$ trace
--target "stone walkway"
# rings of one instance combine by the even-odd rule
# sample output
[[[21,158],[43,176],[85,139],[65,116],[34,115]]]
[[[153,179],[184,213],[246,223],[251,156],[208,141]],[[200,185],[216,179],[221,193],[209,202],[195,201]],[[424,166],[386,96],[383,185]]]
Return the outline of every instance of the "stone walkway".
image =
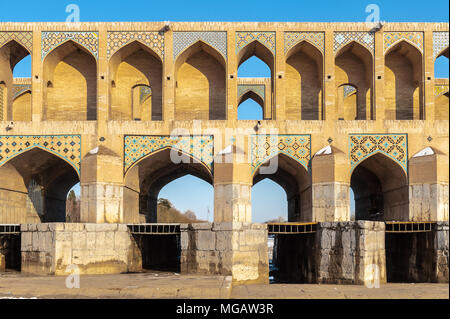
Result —
[[[29,298],[123,298],[139,299],[144,298],[211,298],[216,299],[229,298],[231,291],[231,278],[223,276],[194,276],[163,272],[154,272],[150,273],[143,273],[112,275],[90,275],[80,276],[80,289],[74,288],[70,289],[66,287],[66,277],[46,276],[28,276],[18,273],[0,273],[0,298],[22,297]]]
[[[264,299],[340,299],[438,299],[449,299],[449,284],[405,284],[389,283],[376,288],[368,288],[358,285],[329,285],[307,284],[281,284],[261,285],[243,286],[233,287],[232,291],[231,298],[245,299],[249,298]]]
[[[360,298],[401,299],[420,299],[424,298],[439,299],[449,299],[449,284],[387,284],[380,287],[370,289],[363,286],[349,285],[282,284],[238,286],[231,288],[231,277],[217,276],[195,276],[164,272],[156,272],[113,275],[92,275],[80,277],[80,289],[70,289],[66,287],[66,277],[44,276],[28,276],[15,272],[0,273],[0,299],[7,298],[132,298],[189,298],[200,299],[205,298],[212,299],[229,298],[244,299],[248,298],[257,299],[282,299],[286,298],[307,299],[353,299]]]

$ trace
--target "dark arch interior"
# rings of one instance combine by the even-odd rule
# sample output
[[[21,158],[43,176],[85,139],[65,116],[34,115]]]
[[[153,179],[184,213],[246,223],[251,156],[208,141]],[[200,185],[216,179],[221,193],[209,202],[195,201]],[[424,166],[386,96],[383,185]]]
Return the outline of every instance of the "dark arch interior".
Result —
[[[19,155],[9,161],[7,168],[16,172],[17,184],[22,184],[26,187],[28,199],[32,206],[31,211],[38,215],[41,222],[66,222],[66,202],[67,194],[74,185],[80,181],[77,173],[73,167],[66,162],[55,155],[38,148],[34,148]],[[26,214],[31,213],[28,210]]]
[[[387,221],[400,220],[408,220],[408,199],[409,195],[408,190],[408,183],[406,175],[401,167],[391,159],[381,153],[377,153],[361,162],[354,170],[351,177],[351,187],[354,193],[355,203],[355,220],[362,220]]]

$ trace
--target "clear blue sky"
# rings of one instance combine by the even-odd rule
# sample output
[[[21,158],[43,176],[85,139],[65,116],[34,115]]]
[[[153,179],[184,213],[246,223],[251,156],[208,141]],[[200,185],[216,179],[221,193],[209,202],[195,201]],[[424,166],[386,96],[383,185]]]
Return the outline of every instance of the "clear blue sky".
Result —
[[[367,15],[365,9],[368,4],[374,3],[380,7],[380,20],[390,22],[449,22],[449,2],[445,0],[433,1],[416,0],[412,1],[399,0],[379,1],[312,1],[294,0],[268,1],[264,0],[238,1],[232,0],[218,1],[202,0],[180,1],[176,0],[168,1],[111,1],[96,0],[50,1],[17,1],[1,1],[0,21],[30,22],[41,21],[64,22],[68,14],[64,11],[68,4],[77,4],[80,9],[80,18],[81,22],[94,21],[283,21],[306,22],[364,22]],[[212,219],[213,205],[213,191],[212,186],[193,177],[187,176],[174,181],[162,189],[160,196],[170,199],[180,211],[190,209],[197,213],[198,217],[206,220],[208,207],[211,212],[210,219]],[[252,191],[253,213],[253,221],[260,222],[279,216],[287,217],[286,195],[279,185],[266,180],[256,184]],[[242,65],[238,74],[243,77],[267,77],[271,74],[269,68],[256,58],[252,58]],[[250,119],[263,116],[255,102],[248,100],[239,108],[239,118]],[[19,63],[14,73],[17,77],[30,77],[30,58]],[[436,77],[448,77],[448,59],[442,58],[436,62]]]

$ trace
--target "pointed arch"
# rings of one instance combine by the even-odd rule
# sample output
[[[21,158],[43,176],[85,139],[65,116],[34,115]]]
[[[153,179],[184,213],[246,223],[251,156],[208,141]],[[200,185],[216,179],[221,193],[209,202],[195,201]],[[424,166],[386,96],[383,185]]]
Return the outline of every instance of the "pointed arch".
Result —
[[[385,55],[385,95],[387,110],[387,114],[389,119],[405,120],[424,119],[424,107],[423,78],[422,53],[417,47],[406,40],[401,40],[389,49]]]
[[[3,105],[3,111],[0,117],[6,120],[12,120],[13,104],[14,97],[13,95],[14,91],[13,89],[14,81],[14,77],[13,72],[16,65],[23,59],[27,56],[30,55],[30,51],[23,45],[19,42],[11,38],[7,43],[0,47],[0,83],[3,83],[4,89],[3,87],[2,92],[3,98],[1,102]]]
[[[215,120],[221,120],[226,119],[226,61],[222,55],[215,49],[203,41],[199,40],[179,54],[175,62],[175,118],[182,120],[194,119]]]
[[[32,120],[31,99],[31,89],[27,89],[27,90],[22,91],[17,95],[14,97],[12,111],[12,120],[15,121],[30,121]]]
[[[253,173],[253,185],[267,178],[273,181],[282,187],[286,193],[288,202],[288,221],[308,221],[312,220],[312,192],[311,187],[312,183],[311,176],[306,168],[294,158],[284,153],[278,153],[260,164]],[[277,165],[275,173],[269,174],[265,174],[262,168],[271,162],[272,166],[274,159]]]
[[[109,62],[110,78],[109,77],[110,89],[110,119],[115,120],[162,120],[162,84],[163,62],[158,54],[146,45],[139,41],[135,40],[123,46],[113,54]],[[137,86],[146,86],[150,88],[151,92],[151,96],[148,100],[136,102],[136,97],[140,94],[133,89]]]
[[[343,100],[342,92],[338,92],[336,96],[339,116],[337,117],[347,120],[369,120],[374,119],[373,98],[373,56],[371,51],[356,41],[351,41],[340,49],[335,56],[335,67],[336,89],[338,89],[347,83],[352,83],[352,86],[358,88],[356,94],[356,111],[353,110],[353,103],[351,110],[345,110],[346,105]]]
[[[393,220],[409,220],[409,201],[408,176],[402,167],[394,160],[385,154],[377,152],[367,157],[358,164],[351,173],[351,180],[350,184],[355,196],[355,213],[356,219],[392,221]]]
[[[253,41],[249,43],[239,50],[237,57],[237,62],[238,60],[237,67],[238,67],[248,59],[253,56],[255,56],[262,60],[271,70],[271,76],[273,79],[275,57],[271,50],[270,51],[267,47],[257,40],[253,40]]]
[[[444,56],[448,58],[449,58],[449,46],[446,46],[448,47],[442,49],[441,51],[436,54],[435,59],[435,60],[442,56]]]
[[[187,164],[184,160],[182,163],[174,163],[171,158],[172,147],[164,147],[146,155],[134,163],[125,173],[124,181],[129,193],[127,196],[130,200],[125,204],[128,206],[127,211],[133,211],[133,215],[139,213],[148,217],[152,222],[156,222],[156,208],[159,191],[166,185],[172,181],[186,175],[191,175],[201,179],[212,185],[213,183],[213,177],[212,173],[205,164],[194,156],[177,149],[178,153],[182,153],[189,160]]]
[[[52,87],[44,87],[44,103],[43,118],[49,120],[95,120],[97,117],[97,61],[94,55],[83,46],[73,40],[68,40],[50,51],[43,60],[43,83],[52,83]]]
[[[71,163],[56,153],[43,147],[35,146],[16,154],[0,167],[1,174],[8,177],[0,180],[0,192],[6,192],[8,196],[0,196],[0,198],[16,198],[21,200],[10,201],[9,205],[14,208],[15,213],[9,222],[21,223],[34,222],[64,222],[66,215],[66,200],[68,191],[79,181],[79,177],[78,172]]]
[[[245,91],[239,96],[238,103],[238,108],[239,106],[239,105],[249,99],[251,99],[260,105],[263,111],[264,111],[264,98],[254,90],[250,89],[249,89]]]
[[[323,118],[323,100],[322,96],[323,86],[323,56],[321,51],[313,44],[306,40],[302,40],[294,46],[287,52],[285,61],[286,69],[285,84],[286,82],[286,116],[288,119],[319,120]]]

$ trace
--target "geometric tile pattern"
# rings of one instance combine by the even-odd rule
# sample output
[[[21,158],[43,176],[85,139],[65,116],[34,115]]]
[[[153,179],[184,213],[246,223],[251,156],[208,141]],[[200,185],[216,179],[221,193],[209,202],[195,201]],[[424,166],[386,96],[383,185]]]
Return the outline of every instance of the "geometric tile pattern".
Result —
[[[222,54],[222,55],[226,60],[227,54],[227,31],[205,31],[187,32],[181,31],[179,32],[173,32],[173,49],[174,59],[176,59],[178,55],[195,43],[201,41],[207,44],[215,49]]]
[[[79,44],[85,48],[92,53],[95,58],[98,59],[98,32],[89,32],[91,31],[81,32],[76,31],[74,32],[50,32],[42,31],[42,61],[46,55],[61,44],[67,41],[71,40]]]
[[[27,91],[31,91],[31,84],[13,84],[13,100],[15,99],[22,94]]]
[[[281,153],[286,155],[300,163],[309,172],[309,164],[311,157],[311,137],[309,134],[299,135],[290,135],[286,134],[280,135],[275,134],[273,135],[251,135],[251,157],[252,173],[256,171],[260,165],[277,154]]]
[[[449,85],[435,85],[434,92],[435,97],[437,97],[443,94],[448,92],[449,90]]]
[[[384,52],[385,54],[387,50],[391,48],[397,43],[403,40],[407,41],[408,42],[418,48],[421,53],[423,53],[423,32],[384,32]]]
[[[31,53],[32,51],[32,32],[17,32],[13,31],[15,32],[0,32],[0,47],[12,40],[13,40],[19,43],[23,46]]]
[[[10,135],[8,136],[0,136],[0,166],[1,166],[11,159],[28,150],[35,148],[40,148],[49,152],[61,158],[71,165],[76,170],[79,176],[80,173],[81,153],[81,135],[15,135],[17,136]]]
[[[249,91],[252,91],[258,95],[264,100],[265,98],[265,85],[263,84],[248,84],[250,85],[244,84],[239,84],[238,87],[238,98],[242,97],[241,96]]]
[[[107,54],[108,59],[116,52],[121,48],[130,43],[134,41],[140,42],[148,47],[152,50],[164,61],[164,51],[165,47],[164,38],[164,33],[160,32],[145,32],[137,31],[119,32],[113,31],[108,33]]]
[[[377,153],[381,153],[392,159],[402,167],[407,175],[408,171],[408,167],[407,163],[408,159],[407,140],[407,134],[349,134],[349,150],[351,167],[351,171],[363,160]]]
[[[357,89],[353,86],[349,85],[345,85],[343,88],[343,92],[344,98],[345,98],[354,93],[356,93]]]
[[[265,46],[273,53],[275,53],[276,45],[276,32],[236,32],[236,53],[238,53],[242,48],[256,40]]]
[[[152,92],[152,91],[151,87],[143,85],[144,86],[140,86],[139,90],[140,104],[141,104],[151,96]]]
[[[214,143],[213,136],[196,135],[178,136],[174,136],[160,135],[156,136],[150,135],[124,135],[124,173],[140,160],[152,153],[166,148],[180,150],[184,153],[189,155],[199,161],[211,172],[213,167],[214,147]]]
[[[284,32],[284,38],[285,54],[294,46],[302,41],[307,41],[318,49],[323,53],[324,51],[324,37],[325,37],[323,32]]]
[[[449,47],[449,32],[433,32],[433,57],[435,58],[445,49]]]
[[[336,53],[340,49],[352,41],[356,42],[367,48],[373,55],[374,51],[374,32],[351,32],[334,32],[334,52]]]

